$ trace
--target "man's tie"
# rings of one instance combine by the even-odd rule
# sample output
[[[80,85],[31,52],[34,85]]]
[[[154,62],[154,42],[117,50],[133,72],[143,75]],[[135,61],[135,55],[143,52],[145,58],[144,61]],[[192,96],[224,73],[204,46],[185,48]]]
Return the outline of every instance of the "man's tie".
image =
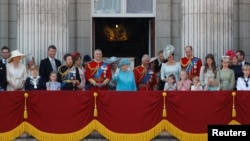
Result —
[[[7,64],[7,60],[5,58],[4,60],[4,64]]]
[[[53,71],[57,71],[57,69],[54,59],[52,59],[51,62],[53,70]]]

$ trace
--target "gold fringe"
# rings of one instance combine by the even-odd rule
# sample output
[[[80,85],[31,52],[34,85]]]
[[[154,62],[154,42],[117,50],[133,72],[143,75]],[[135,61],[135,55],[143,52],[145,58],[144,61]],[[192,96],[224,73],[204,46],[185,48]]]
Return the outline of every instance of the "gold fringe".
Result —
[[[96,97],[98,96],[97,92],[94,92],[93,96],[94,94],[94,112],[93,116],[96,117],[98,116],[97,106],[96,101]]]
[[[22,123],[15,128],[7,132],[1,133],[0,134],[0,140],[3,141],[12,141],[14,140],[23,133],[24,133],[25,129],[25,125],[26,124]]]
[[[95,120],[96,124],[96,130],[107,139],[111,141],[149,141],[151,140],[158,135],[164,130],[164,121],[159,122],[158,124],[149,130],[144,132],[131,134],[120,133],[114,132],[105,127],[104,125],[99,122],[100,121]]]
[[[163,95],[163,99],[164,103],[163,110],[162,117],[167,117],[167,113],[166,108],[165,99],[167,94],[168,93],[164,92],[161,94]]]
[[[103,125],[98,121],[93,119],[90,123],[83,128],[77,131],[69,133],[59,134],[47,133],[39,130],[29,123],[25,121],[18,126],[14,129],[10,131],[4,133],[0,133],[0,140],[7,141],[11,141],[13,140],[23,133],[26,132],[30,134],[37,139],[43,141],[76,141],[80,140],[84,138],[90,134],[95,130],[99,132],[102,135],[109,140],[114,141],[147,141],[151,140],[161,133],[162,131],[166,130],[166,131],[180,140],[187,141],[207,141],[207,133],[196,134],[185,132],[181,130],[171,123],[169,121],[165,120],[160,121],[158,124],[149,130],[144,132],[131,134],[131,133],[127,134],[123,133],[117,133],[110,130]],[[236,124],[240,125],[240,123],[234,120],[227,124],[231,125]]]
[[[180,140],[185,141],[207,141],[207,133],[202,133],[198,134],[190,133],[183,131],[182,130],[178,128],[174,125],[168,121],[166,120],[164,120],[165,127],[166,131],[172,135]]]
[[[38,140],[41,141],[77,141],[81,140],[86,137],[94,131],[95,127],[95,123],[96,122],[92,121],[90,123],[83,128],[77,131],[69,133],[65,133],[61,134],[50,133],[44,132],[34,127],[34,126],[27,122],[24,122],[27,132]]]
[[[24,108],[24,113],[23,117],[24,119],[28,119],[27,105],[27,103],[28,93],[24,93],[25,101],[24,105],[25,103]]]
[[[236,113],[235,104],[235,100],[236,92],[232,92],[233,100],[232,113],[232,117],[236,117]]]

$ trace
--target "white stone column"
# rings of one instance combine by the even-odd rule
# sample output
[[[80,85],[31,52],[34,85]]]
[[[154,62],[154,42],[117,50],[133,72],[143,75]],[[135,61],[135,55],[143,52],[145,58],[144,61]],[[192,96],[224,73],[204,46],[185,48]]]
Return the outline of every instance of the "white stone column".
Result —
[[[229,49],[233,49],[233,0],[182,0],[182,41],[182,46],[183,50],[182,53],[184,57],[184,47],[187,45],[192,45],[194,50],[194,55],[200,57],[204,63],[205,56],[209,53],[214,53],[215,57],[217,63],[220,64],[220,60],[222,55]]]
[[[57,54],[56,58],[62,60],[64,54],[68,52],[68,0],[18,0],[17,5],[17,47],[21,52],[33,54],[36,58],[36,63],[39,63],[41,59],[47,57],[47,46],[54,44],[57,48]]]
[[[0,0],[0,49],[3,46],[8,46],[8,14],[9,16],[8,11],[8,1],[6,0]]]

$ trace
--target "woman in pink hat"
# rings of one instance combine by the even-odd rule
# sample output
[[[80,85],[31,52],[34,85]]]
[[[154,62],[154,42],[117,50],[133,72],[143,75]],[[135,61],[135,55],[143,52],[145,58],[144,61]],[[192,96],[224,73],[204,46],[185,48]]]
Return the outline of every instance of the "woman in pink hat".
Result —
[[[11,56],[8,60],[9,63],[6,66],[7,79],[8,83],[7,87],[7,91],[13,91],[24,90],[24,86],[27,75],[27,72],[25,64],[20,63],[20,60],[24,58],[26,56],[18,51],[20,50],[15,50],[11,52]]]

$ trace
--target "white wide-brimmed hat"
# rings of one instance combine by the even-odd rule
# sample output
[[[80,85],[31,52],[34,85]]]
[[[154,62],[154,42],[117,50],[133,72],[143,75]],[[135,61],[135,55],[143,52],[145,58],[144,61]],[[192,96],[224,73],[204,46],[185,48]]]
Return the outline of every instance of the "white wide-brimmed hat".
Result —
[[[175,47],[172,45],[167,45],[164,50],[163,53],[164,58],[167,59],[168,58],[170,54],[174,53]]]
[[[158,57],[154,57],[150,58],[150,63],[156,60],[157,58]]]
[[[108,59],[104,60],[105,63],[110,64],[114,63],[115,62],[120,60],[121,59],[114,56],[113,56]]]
[[[26,55],[22,53],[18,50],[15,50],[11,52],[11,55],[9,59],[8,57],[8,61],[9,63],[12,62],[14,57],[21,57],[21,59],[25,57]]]

